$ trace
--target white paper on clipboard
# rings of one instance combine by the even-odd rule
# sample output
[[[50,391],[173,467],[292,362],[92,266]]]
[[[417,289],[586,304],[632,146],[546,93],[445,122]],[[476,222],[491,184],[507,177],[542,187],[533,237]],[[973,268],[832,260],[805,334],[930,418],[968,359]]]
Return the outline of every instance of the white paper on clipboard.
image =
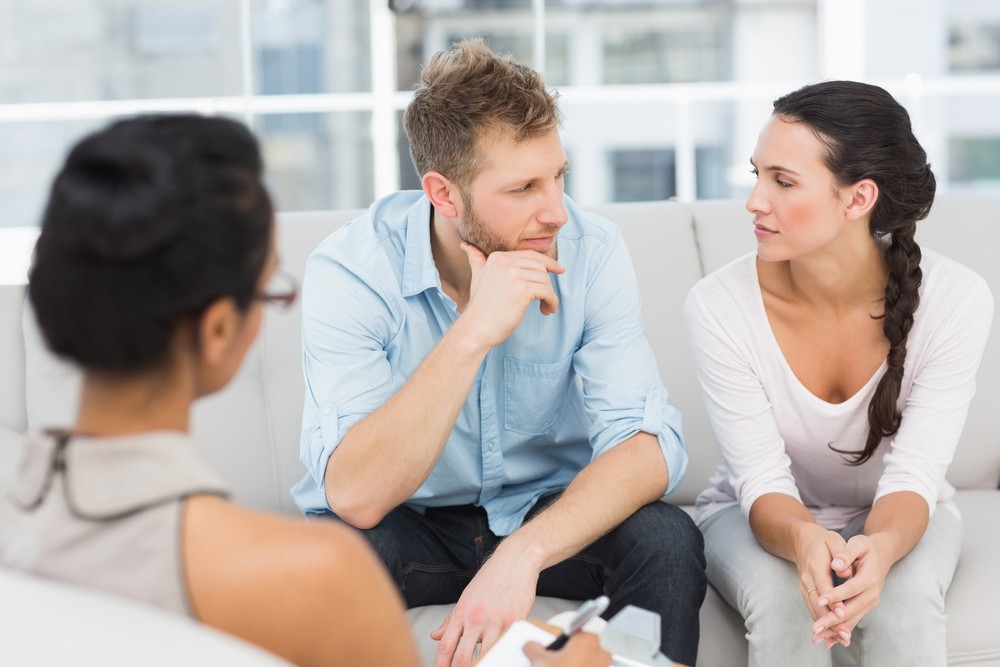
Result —
[[[476,665],[476,667],[531,667],[531,663],[523,652],[524,645],[532,641],[546,645],[558,636],[526,621],[517,621],[510,627]],[[644,667],[641,663],[619,656],[613,656],[612,667]]]
[[[531,667],[530,662],[523,652],[524,645],[532,641],[546,645],[554,640],[557,635],[549,632],[527,621],[515,621],[486,654],[480,662],[476,663],[476,667]]]

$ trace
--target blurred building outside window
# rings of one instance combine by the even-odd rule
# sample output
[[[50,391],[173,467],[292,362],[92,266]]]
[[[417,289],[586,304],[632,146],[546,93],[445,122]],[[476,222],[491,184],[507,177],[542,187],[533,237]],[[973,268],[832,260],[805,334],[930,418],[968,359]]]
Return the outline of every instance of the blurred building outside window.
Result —
[[[572,161],[568,190],[582,204],[650,198],[743,198],[753,184],[746,163],[774,98],[806,83],[827,78],[858,78],[885,86],[907,106],[939,178],[939,189],[1000,191],[1000,3],[977,0],[926,0],[918,13],[907,0],[98,0],[83,3],[67,0],[0,0],[0,187],[6,214],[0,221],[0,268],[15,265],[2,254],[31,232],[4,233],[4,228],[37,226],[49,183],[70,144],[116,117],[137,113],[187,111],[230,115],[248,123],[261,138],[271,186],[280,210],[358,208],[399,187],[419,187],[401,128],[401,115],[422,65],[431,54],[466,36],[482,36],[495,48],[539,69],[560,93],[566,119],[561,136]]]

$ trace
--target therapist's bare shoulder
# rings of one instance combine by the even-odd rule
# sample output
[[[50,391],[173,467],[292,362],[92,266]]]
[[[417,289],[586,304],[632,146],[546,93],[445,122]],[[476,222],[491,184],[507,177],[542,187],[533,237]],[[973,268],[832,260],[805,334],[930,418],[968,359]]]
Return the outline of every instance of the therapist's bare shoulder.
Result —
[[[215,497],[197,496],[184,503],[182,530],[183,562],[192,608],[199,620],[249,640],[300,665],[329,664],[333,656],[349,665],[419,665],[400,597],[378,561],[362,538],[350,529],[330,520],[308,523],[301,519],[280,517],[239,507]]]

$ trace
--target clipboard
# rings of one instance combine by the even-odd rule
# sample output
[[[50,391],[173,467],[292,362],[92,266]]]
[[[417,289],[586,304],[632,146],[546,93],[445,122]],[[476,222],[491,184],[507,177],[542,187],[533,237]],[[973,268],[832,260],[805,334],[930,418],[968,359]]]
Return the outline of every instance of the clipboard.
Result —
[[[513,623],[494,645],[475,663],[475,667],[531,667],[531,663],[523,651],[524,645],[532,641],[546,645],[554,640],[558,635],[524,620]]]
[[[486,653],[475,663],[475,667],[531,667],[531,663],[523,651],[524,645],[532,641],[546,645],[555,639],[558,635],[527,621],[516,621]],[[612,659],[611,667],[648,667],[648,666],[625,657],[614,655]]]

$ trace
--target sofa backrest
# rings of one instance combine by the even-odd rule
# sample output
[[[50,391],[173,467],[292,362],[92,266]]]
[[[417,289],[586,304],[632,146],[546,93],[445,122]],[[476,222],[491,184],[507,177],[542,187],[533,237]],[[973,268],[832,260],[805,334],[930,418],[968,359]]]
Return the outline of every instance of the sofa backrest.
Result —
[[[689,457],[689,467],[681,484],[667,499],[676,504],[692,504],[718,465],[720,456],[709,426],[681,317],[687,292],[702,274],[694,233],[695,227],[691,207],[673,202],[648,202],[594,206],[589,209],[611,220],[619,226],[632,258],[642,295],[642,313],[646,335],[653,349],[661,375],[669,394],[668,401],[682,413],[685,444]]]
[[[0,285],[0,424],[14,431],[23,432],[26,426],[24,385],[25,379],[25,359],[22,333],[21,310],[25,289],[23,285]]]
[[[991,288],[995,304],[991,333],[977,377],[977,387],[959,446],[948,474],[949,480],[959,488],[996,488],[1000,477],[1000,414],[997,407],[1000,402],[1000,261],[994,241],[1000,241],[1000,196],[976,195],[969,194],[939,197],[926,220],[918,223],[917,238],[920,244],[967,266],[984,278]]]
[[[684,415],[684,432],[691,462],[685,480],[669,499],[678,504],[691,504],[719,462],[719,452],[706,417],[682,322],[682,306],[688,290],[702,275],[755,248],[750,216],[739,201],[708,201],[689,204],[662,202],[607,205],[588,207],[618,224],[630,249],[642,291],[645,327],[672,402]],[[259,338],[237,376],[226,389],[197,403],[192,419],[193,434],[207,446],[210,457],[232,483],[238,502],[288,513],[296,512],[288,491],[305,473],[298,456],[304,389],[301,367],[300,309],[297,304],[287,311],[269,310]],[[923,244],[970,266],[988,280],[996,294],[1000,294],[1000,263],[992,258],[990,244],[973,242],[988,237],[1000,211],[1000,198],[942,197],[919,232]],[[1000,475],[1000,422],[992,405],[1000,396],[1000,334],[993,332],[979,377],[979,389],[949,479],[959,487],[996,488]],[[27,430],[68,422],[75,410],[76,373],[54,360],[42,347],[30,316],[25,317],[24,347],[30,377],[27,389]],[[362,211],[286,213],[279,217],[278,246],[284,268],[301,280],[306,258],[323,238]],[[0,323],[0,344],[6,355],[8,347],[6,321]],[[0,299],[22,298],[0,290]],[[1,424],[18,424],[16,414],[9,423],[5,414]]]

